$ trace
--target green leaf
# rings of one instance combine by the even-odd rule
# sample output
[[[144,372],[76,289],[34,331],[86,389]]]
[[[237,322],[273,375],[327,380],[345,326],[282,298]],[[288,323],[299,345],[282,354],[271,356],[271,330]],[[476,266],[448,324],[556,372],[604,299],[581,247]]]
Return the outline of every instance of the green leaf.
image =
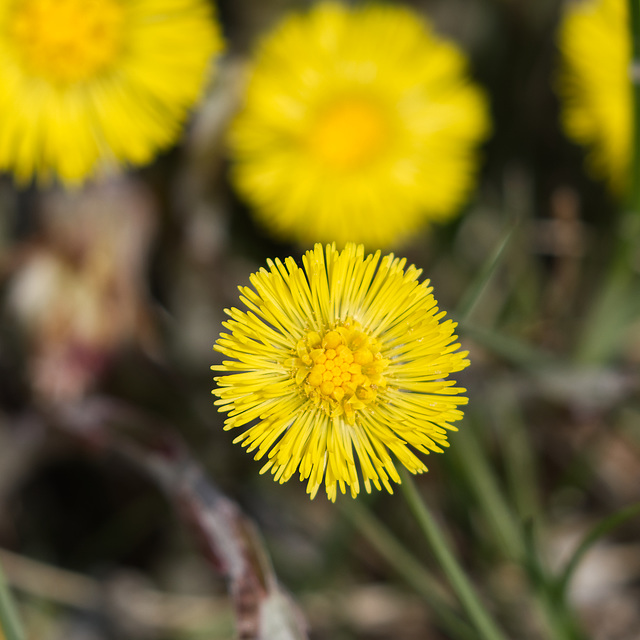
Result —
[[[597,524],[588,532],[580,543],[567,563],[564,570],[558,579],[555,589],[558,597],[564,599],[566,595],[567,588],[580,562],[593,545],[602,537],[628,520],[640,514],[640,503],[636,503],[617,512],[607,517]]]
[[[2,569],[0,567],[0,626],[5,640],[25,640],[25,636],[12,595],[7,585]]]
[[[530,517],[522,523],[524,538],[524,551],[523,566],[526,570],[529,576],[531,583],[539,590],[544,590],[546,582],[546,570],[542,563],[539,555],[534,520]]]

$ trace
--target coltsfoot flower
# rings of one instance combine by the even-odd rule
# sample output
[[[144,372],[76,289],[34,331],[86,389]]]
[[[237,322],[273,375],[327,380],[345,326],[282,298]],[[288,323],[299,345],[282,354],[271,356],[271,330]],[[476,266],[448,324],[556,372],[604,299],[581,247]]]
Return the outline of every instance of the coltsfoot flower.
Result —
[[[189,110],[202,94],[212,56],[221,49],[222,41],[208,0],[6,0],[0,3],[0,170],[12,170],[20,183],[34,178],[48,182],[56,175],[64,184],[77,184],[105,167],[123,164],[139,165],[150,161],[157,152],[175,142]]]
[[[301,480],[307,480],[307,491],[313,498],[324,482],[329,499],[335,500],[338,488],[357,496],[362,482],[367,492],[384,487],[392,493],[390,480],[400,483],[396,461],[415,474],[427,469],[415,452],[441,451],[447,444],[447,430],[456,429],[452,423],[462,418],[460,407],[468,402],[449,375],[468,366],[467,353],[459,350],[454,321],[444,320],[445,312],[439,311],[428,281],[418,282],[422,271],[391,254],[381,258],[381,252],[365,255],[363,246],[350,243],[340,253],[334,245],[317,245],[303,256],[303,269],[291,258],[273,261],[249,278],[253,287],[240,287],[241,298],[248,310],[227,309],[230,319],[222,324],[230,333],[222,333],[213,348],[230,358],[211,368],[226,375],[216,377],[216,405],[228,415],[224,429],[242,429],[236,440],[258,459],[268,458],[260,473],[270,470],[278,482],[286,482],[298,471]]]
[[[372,246],[388,246],[406,239],[427,221],[441,221],[453,216],[475,182],[478,143],[486,137],[489,127],[485,95],[467,76],[465,56],[454,44],[436,35],[428,23],[407,8],[379,4],[353,9],[336,2],[321,2],[308,13],[288,16],[257,48],[243,107],[230,129],[232,176],[239,191],[252,206],[264,227],[275,235],[304,242],[362,242]]]
[[[626,0],[585,0],[569,3],[559,31],[559,44],[562,55],[562,63],[559,76],[558,89],[562,102],[562,123],[567,134],[575,141],[590,148],[588,167],[594,177],[607,179],[615,191],[621,192],[627,185],[631,159],[632,95],[630,74],[631,48]]]

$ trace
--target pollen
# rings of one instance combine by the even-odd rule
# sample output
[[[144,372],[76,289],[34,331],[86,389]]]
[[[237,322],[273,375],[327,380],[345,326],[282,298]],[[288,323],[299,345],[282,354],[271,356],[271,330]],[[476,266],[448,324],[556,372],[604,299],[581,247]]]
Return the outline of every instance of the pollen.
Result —
[[[389,138],[389,125],[381,108],[372,100],[350,98],[336,103],[322,110],[311,128],[309,136],[309,147],[312,155],[329,168],[342,171],[356,170],[375,161],[386,148]]]
[[[9,30],[22,63],[30,72],[51,82],[69,84],[90,78],[113,62],[120,52],[124,7],[116,0],[25,0],[16,4],[10,19]]]
[[[382,374],[389,363],[380,355],[380,344],[365,333],[359,323],[347,318],[345,322],[327,331],[321,338],[317,332],[309,332],[297,347],[297,351],[300,357],[295,360],[295,369],[292,376],[299,382],[302,390],[316,405],[321,406],[330,417],[343,415],[349,424],[355,424],[355,412],[376,401],[379,391],[385,388],[387,383]]]

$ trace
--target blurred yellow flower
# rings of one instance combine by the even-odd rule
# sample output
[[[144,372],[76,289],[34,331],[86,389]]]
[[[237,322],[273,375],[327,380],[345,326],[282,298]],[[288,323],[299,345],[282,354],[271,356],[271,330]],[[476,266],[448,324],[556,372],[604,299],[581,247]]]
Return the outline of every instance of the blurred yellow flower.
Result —
[[[307,14],[290,15],[257,48],[243,108],[230,129],[233,178],[240,192],[253,205],[263,225],[277,235],[306,242],[363,242],[373,246],[387,246],[406,238],[428,220],[442,220],[452,216],[473,185],[476,166],[476,147],[489,128],[485,97],[466,75],[466,59],[456,46],[436,36],[429,25],[405,7],[378,5],[350,9],[335,2],[322,2]]]
[[[189,110],[202,95],[212,55],[221,50],[222,42],[210,3],[205,0],[8,0],[0,5],[0,169],[13,171],[18,181],[25,182],[34,177],[45,182],[57,175],[64,184],[76,184],[106,167],[122,164],[138,165],[150,161],[155,153],[175,142]]]
[[[458,407],[468,402],[449,375],[468,366],[467,352],[460,352],[454,332],[456,324],[439,312],[428,281],[418,282],[422,271],[391,254],[381,258],[380,251],[365,257],[364,246],[348,243],[343,251],[318,244],[303,256],[303,269],[292,259],[268,261],[269,271],[263,268],[249,278],[253,288],[240,286],[241,300],[249,310],[225,310],[231,319],[222,324],[230,333],[222,333],[213,348],[232,359],[211,368],[228,374],[215,378],[218,409],[229,413],[224,429],[243,428],[243,432],[234,440],[256,452],[255,459],[268,458],[260,473],[270,470],[281,484],[299,470],[301,480],[308,480],[307,491],[313,498],[324,481],[329,499],[335,500],[338,485],[343,493],[348,485],[354,498],[360,491],[360,476],[368,493],[372,485],[392,491],[389,481],[400,482],[393,458],[415,474],[427,469],[411,448],[426,454],[448,445],[446,431],[463,416]]]
[[[629,70],[631,59],[631,48],[626,0],[588,0],[569,4],[559,30],[559,44],[562,55],[562,64],[559,76],[558,89],[562,102],[562,123],[568,135],[578,143],[592,148],[588,160],[588,168],[595,177],[606,178],[618,193],[625,187],[630,162],[632,125],[631,112],[632,97]]]

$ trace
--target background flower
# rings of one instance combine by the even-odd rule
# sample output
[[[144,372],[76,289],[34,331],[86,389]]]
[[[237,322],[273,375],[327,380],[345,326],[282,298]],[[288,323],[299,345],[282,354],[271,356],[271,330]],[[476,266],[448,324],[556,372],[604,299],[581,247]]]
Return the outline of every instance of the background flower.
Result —
[[[246,427],[237,440],[260,458],[269,453],[262,472],[271,469],[275,479],[285,483],[299,468],[301,479],[308,479],[307,491],[314,497],[324,480],[329,498],[335,501],[337,485],[343,493],[348,485],[354,498],[359,493],[358,462],[366,491],[371,492],[371,484],[392,491],[389,481],[401,482],[390,453],[414,474],[427,470],[422,461],[411,451],[411,447],[425,454],[447,445],[446,432],[463,414],[457,407],[468,400],[447,376],[468,366],[467,352],[459,352],[452,320],[441,322],[445,314],[438,310],[428,281],[418,282],[421,271],[390,254],[380,260],[380,252],[364,257],[364,247],[350,244],[341,252],[318,244],[303,257],[304,268],[298,267],[293,259],[269,261],[269,271],[262,269],[250,278],[254,289],[240,287],[248,313],[233,309],[227,311],[231,319],[223,324],[232,334],[222,334],[214,348],[233,360],[211,368],[229,374],[216,378],[219,409],[230,413],[225,428]]]
[[[590,0],[569,3],[560,29],[559,38],[562,60],[558,89],[562,100],[562,123],[568,135],[577,142],[590,148],[587,165],[595,176],[607,179],[617,192],[621,191],[628,180],[631,144],[631,85],[629,75],[631,53],[626,0]]]
[[[379,5],[350,9],[338,3],[324,2],[306,14],[287,17],[258,47],[243,109],[232,128],[230,139],[235,183],[270,232],[304,241],[361,241],[374,246],[387,246],[405,238],[428,220],[443,220],[453,215],[473,183],[476,166],[476,145],[487,133],[488,126],[484,94],[466,76],[466,60],[457,47],[435,35],[429,25],[405,7]]]
[[[66,184],[75,184],[106,167],[124,163],[137,165],[149,162],[157,151],[175,143],[189,110],[201,95],[212,55],[221,50],[221,38],[209,3],[202,0],[13,0],[0,4],[0,168],[13,171],[21,183],[34,177],[49,181],[55,174]]]

